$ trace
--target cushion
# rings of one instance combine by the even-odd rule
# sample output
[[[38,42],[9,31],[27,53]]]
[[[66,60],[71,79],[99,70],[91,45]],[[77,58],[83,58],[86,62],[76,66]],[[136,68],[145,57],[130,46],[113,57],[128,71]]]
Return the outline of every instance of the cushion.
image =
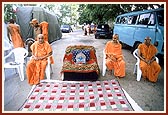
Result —
[[[76,55],[81,52],[86,56],[86,62],[90,60],[90,50],[83,49],[81,50],[73,50],[72,52],[73,56],[72,59],[75,63],[76,61]]]

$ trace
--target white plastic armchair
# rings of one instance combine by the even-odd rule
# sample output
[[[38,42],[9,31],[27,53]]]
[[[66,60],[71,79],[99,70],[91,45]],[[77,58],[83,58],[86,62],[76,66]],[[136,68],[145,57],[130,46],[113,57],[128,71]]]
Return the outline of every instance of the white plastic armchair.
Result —
[[[46,76],[47,80],[50,80],[51,79],[50,75],[51,77],[51,73],[53,73],[52,68],[50,61],[50,57],[48,57],[47,61],[48,61],[45,71]],[[32,55],[30,58],[31,61],[32,57]]]
[[[50,57],[48,57],[48,61],[47,59],[48,63],[46,67],[45,73],[46,73],[47,80],[50,80],[51,78],[51,74],[53,73],[52,68],[52,66],[50,62]]]
[[[104,49],[103,52],[103,65],[102,76],[105,76],[106,70],[107,68],[105,63],[106,63],[105,59],[106,57]]]
[[[141,69],[140,68],[140,60],[138,56],[137,57],[138,53],[138,49],[135,49],[133,53],[134,57],[138,60],[137,61],[134,66],[134,70],[133,73],[135,74],[136,72],[137,76],[137,79],[135,80],[140,81],[142,73]],[[155,56],[156,62],[159,63],[159,59]]]
[[[24,79],[24,66],[26,66],[25,59],[28,55],[28,51],[24,48],[20,47],[19,48],[15,48],[10,51],[9,54],[4,57],[4,69],[8,69],[6,68],[10,69],[8,68],[14,68],[12,69],[16,68],[19,74],[20,80],[23,81]],[[7,61],[7,58],[12,57],[10,56],[14,55],[14,60]],[[5,81],[5,76],[4,79]]]

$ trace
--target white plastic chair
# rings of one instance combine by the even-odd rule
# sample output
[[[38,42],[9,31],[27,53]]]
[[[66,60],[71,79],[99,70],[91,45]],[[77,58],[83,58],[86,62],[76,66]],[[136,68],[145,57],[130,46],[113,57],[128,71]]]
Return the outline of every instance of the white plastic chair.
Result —
[[[52,72],[53,74],[52,67],[50,61],[50,60],[49,56],[47,60],[48,62],[48,63],[46,67],[45,72],[47,80],[48,80],[52,79],[50,77]],[[31,55],[30,59],[30,61],[32,57]]]
[[[48,80],[52,79],[50,78],[52,73],[53,73],[52,68],[52,66],[50,62],[50,58],[48,56],[48,61],[47,59],[48,63],[46,67],[45,73],[46,73],[47,80]]]
[[[103,65],[102,76],[105,76],[106,70],[107,69],[106,64],[106,58],[105,60],[106,57],[105,50],[103,50]],[[123,59],[125,60],[124,56]]]
[[[28,56],[28,52],[25,48],[19,47],[20,48],[15,48],[10,51],[9,54],[4,57],[4,69],[11,68],[16,68],[19,74],[20,80],[23,81],[24,79],[24,63],[26,66],[25,62],[25,58]],[[14,60],[10,61],[7,61],[7,58],[12,57],[10,56],[14,55]],[[4,79],[5,81],[5,76]]]
[[[105,76],[106,70],[107,69],[106,64],[105,57],[106,59],[105,51],[103,49],[103,65],[102,76]]]
[[[140,81],[142,73],[141,68],[140,70],[140,66],[139,63],[140,65],[140,60],[138,56],[137,57],[138,53],[138,49],[134,49],[136,50],[133,52],[134,57],[138,60],[137,61],[134,66],[134,70],[133,73],[135,74],[136,72],[137,76],[137,81]],[[156,62],[159,63],[159,59],[155,56]]]

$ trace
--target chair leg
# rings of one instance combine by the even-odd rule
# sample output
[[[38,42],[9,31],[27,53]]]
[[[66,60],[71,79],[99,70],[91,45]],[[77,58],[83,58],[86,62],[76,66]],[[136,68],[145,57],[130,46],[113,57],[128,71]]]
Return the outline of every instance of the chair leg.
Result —
[[[134,74],[138,71],[136,71],[137,69],[137,65],[135,63],[134,68],[133,74]]]
[[[50,68],[51,74],[53,74],[52,65],[50,63]]]
[[[24,81],[24,74],[23,65],[21,65],[21,66],[17,68],[19,75],[21,81]]]
[[[103,66],[102,75],[103,76],[105,76],[106,71],[107,67],[105,66]]]
[[[46,74],[47,80],[50,80],[50,68],[48,64],[47,64],[45,72]]]
[[[103,52],[103,65],[102,76],[105,76],[106,71],[107,67],[106,68],[106,63],[105,54],[106,56],[104,49]]]
[[[105,56],[103,56],[103,65],[102,76],[105,76],[106,70],[107,68],[105,62]],[[104,53],[104,55],[105,55],[105,54]]]
[[[64,79],[64,73],[60,73],[62,74],[60,75],[62,82]]]
[[[17,68],[14,68],[15,73],[17,74],[18,70]]]
[[[21,76],[21,81],[24,81],[24,72],[25,74],[24,69],[24,64],[22,64],[21,67],[21,74],[22,78]]]
[[[140,81],[142,73],[142,72],[138,66],[137,68],[137,81]]]

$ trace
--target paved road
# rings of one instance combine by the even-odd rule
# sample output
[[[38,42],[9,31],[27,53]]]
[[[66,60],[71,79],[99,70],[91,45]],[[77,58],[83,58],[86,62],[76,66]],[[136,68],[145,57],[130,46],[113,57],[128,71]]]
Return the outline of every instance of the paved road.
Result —
[[[121,79],[119,79],[120,84],[144,111],[163,111],[164,109],[164,67],[162,64],[162,70],[159,76],[158,82],[156,83],[151,83],[147,81],[141,80],[140,82],[136,81],[136,75],[133,74],[133,71],[134,65],[136,61],[131,52],[129,49],[123,49],[123,53],[125,57],[126,65],[126,77]],[[82,44],[87,45],[92,45],[94,46],[96,50],[96,55],[98,60],[99,68],[100,66],[100,71],[102,71],[102,52],[104,47],[106,43],[110,39],[95,39],[93,34],[91,35],[85,36],[83,35],[83,31],[79,30],[75,30],[74,32],[70,33],[63,33],[63,35],[62,39],[56,41],[51,44],[54,52],[53,53],[55,63],[56,64],[52,65],[53,70],[53,74],[51,75],[51,79],[57,80],[61,80],[60,73],[61,70],[64,53],[67,46],[72,45]],[[28,83],[27,85],[27,80],[25,76],[25,80],[21,82],[17,73],[16,75],[14,70],[6,70],[5,73],[6,81],[4,82],[3,93],[4,106],[3,110],[8,111],[17,111],[21,106],[24,102],[31,88],[31,87]],[[115,77],[106,73],[105,77],[100,76],[99,80],[104,80],[115,79]]]

